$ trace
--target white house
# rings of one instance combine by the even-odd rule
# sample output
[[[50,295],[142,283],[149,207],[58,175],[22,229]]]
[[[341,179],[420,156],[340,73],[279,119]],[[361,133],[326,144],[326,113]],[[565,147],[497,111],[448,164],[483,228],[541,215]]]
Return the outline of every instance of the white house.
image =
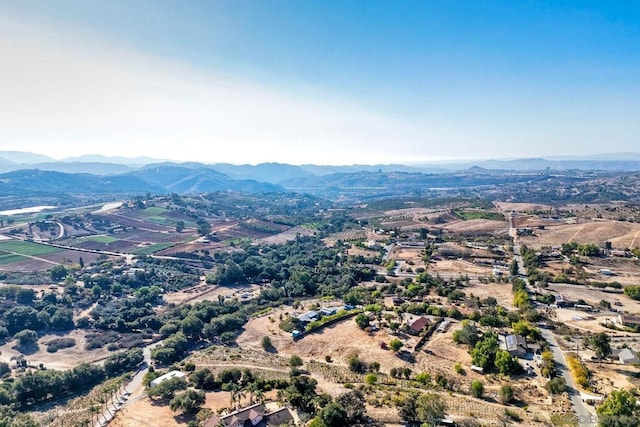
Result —
[[[186,377],[186,374],[176,370],[167,373],[151,381],[150,384],[153,387],[158,385],[161,383],[170,379],[177,378],[182,378]]]

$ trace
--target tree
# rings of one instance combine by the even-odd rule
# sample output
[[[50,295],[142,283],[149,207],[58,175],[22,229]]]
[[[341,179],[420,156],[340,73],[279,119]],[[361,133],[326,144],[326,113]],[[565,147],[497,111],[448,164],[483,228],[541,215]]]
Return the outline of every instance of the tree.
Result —
[[[529,302],[529,297],[526,291],[524,290],[518,290],[514,295],[513,301],[513,305],[517,308],[521,309],[525,309],[529,307],[530,303]]]
[[[542,357],[541,372],[542,376],[549,378],[555,374],[555,362],[554,357],[552,351],[547,350],[542,353]]]
[[[508,352],[503,350],[499,350],[496,354],[494,364],[501,374],[506,375],[514,373],[519,370],[520,366],[516,358]]]
[[[519,272],[519,269],[517,261],[514,259],[511,264],[510,269],[510,275],[513,276],[517,276]]]
[[[338,403],[332,402],[326,406],[322,409],[316,418],[315,423],[311,426],[324,427],[342,427],[348,425],[348,421],[346,413],[342,407]]]
[[[593,336],[589,341],[590,346],[592,347],[597,357],[601,360],[609,356],[612,352],[610,345],[610,337],[606,333],[602,332]]]
[[[18,342],[20,346],[26,346],[31,345],[36,343],[38,339],[37,333],[34,330],[26,329],[15,334],[14,337]]]
[[[389,342],[389,347],[392,351],[396,352],[400,350],[402,348],[403,344],[399,339],[395,338]]]
[[[488,369],[494,366],[495,357],[499,347],[495,334],[486,334],[481,341],[479,341],[471,351],[472,361],[474,365],[481,367],[484,369]]]
[[[176,224],[175,228],[176,232],[180,233],[185,230],[185,225],[184,221],[178,221]]]
[[[471,392],[474,397],[478,398],[482,398],[484,391],[484,386],[482,382],[478,380],[471,382]]]
[[[428,385],[431,381],[431,377],[429,373],[427,372],[423,372],[421,373],[420,373],[415,376],[415,380],[419,383],[423,385]]]
[[[506,384],[503,384],[499,390],[498,397],[498,399],[501,403],[506,405],[512,401],[514,397],[514,393],[513,389],[510,385]]]
[[[261,345],[264,351],[269,352],[273,352],[274,348],[275,349],[273,345],[269,336],[263,336],[263,337],[261,341]]]
[[[362,360],[356,355],[352,355],[349,359],[348,364],[349,362],[349,368],[352,372],[359,373],[364,373],[368,370],[368,366],[367,363]]]
[[[465,344],[472,348],[475,345],[478,339],[478,332],[476,327],[474,323],[467,319],[462,321],[462,329],[456,330],[453,334],[453,338],[454,342],[461,344]]]
[[[186,390],[186,391],[175,396],[170,402],[170,409],[175,412],[179,410],[186,414],[193,413],[203,405],[205,401],[205,395],[203,392],[189,389],[191,390]]]
[[[640,285],[629,285],[631,286],[626,286],[624,289],[624,293],[628,296],[636,300],[640,300]],[[640,251],[640,247],[638,250]]]
[[[369,318],[365,314],[361,313],[355,317],[355,321],[360,328],[360,329],[364,329],[369,326]]]
[[[199,338],[202,333],[204,325],[201,319],[192,314],[190,314],[182,320],[180,327],[185,336],[190,338],[195,339]]]
[[[600,427],[637,427],[640,423],[639,417],[640,413],[637,406],[636,398],[633,394],[626,390],[613,390],[600,406],[596,410],[599,418],[598,421]]]
[[[206,368],[202,368],[193,372],[189,376],[189,380],[197,389],[210,390],[214,389],[216,387],[217,383],[213,374],[210,370]]]
[[[62,265],[55,265],[50,271],[50,276],[52,280],[57,282],[65,278],[68,273],[67,269]]]
[[[419,421],[425,425],[431,427],[437,426],[440,420],[445,416],[446,406],[440,395],[433,393],[427,393],[419,396],[417,400],[417,413]]]
[[[197,222],[197,231],[199,235],[205,236],[211,233],[211,226],[207,221],[203,219],[199,219]]]
[[[151,397],[158,396],[165,399],[170,399],[174,397],[176,391],[183,390],[187,388],[187,381],[183,378],[173,378],[166,380],[155,386],[149,387],[147,390],[147,394]]]
[[[362,392],[358,390],[352,390],[339,396],[336,401],[345,411],[348,423],[345,425],[352,425],[363,420],[366,412],[365,403],[365,398]]]

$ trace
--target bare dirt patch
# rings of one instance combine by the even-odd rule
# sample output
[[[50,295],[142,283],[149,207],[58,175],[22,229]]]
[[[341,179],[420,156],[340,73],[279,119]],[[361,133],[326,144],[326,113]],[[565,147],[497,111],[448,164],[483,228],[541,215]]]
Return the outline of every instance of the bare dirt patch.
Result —
[[[295,240],[299,236],[309,236],[314,234],[314,230],[302,227],[293,227],[289,229],[277,234],[263,238],[259,239],[259,242],[265,244],[283,244],[289,241]]]
[[[513,294],[510,284],[504,283],[472,283],[470,285],[465,287],[464,291],[467,296],[473,295],[482,299],[489,297],[495,297],[499,305],[512,310]]]
[[[226,298],[235,298],[248,300],[253,297],[257,296],[260,290],[259,285],[233,286],[234,287],[208,285],[202,282],[199,285],[179,291],[165,294],[164,298],[167,303],[181,304],[186,302],[193,303],[208,300],[213,301],[217,301],[220,295]]]
[[[506,221],[501,221],[482,219],[470,219],[472,220],[452,222],[448,224],[443,228],[452,233],[472,235],[479,234],[491,234],[506,235],[508,231],[508,227]]]
[[[58,369],[70,369],[82,363],[91,363],[105,358],[111,354],[106,348],[95,349],[90,351],[85,349],[86,340],[84,330],[75,330],[67,334],[56,335],[52,334],[45,335],[38,340],[38,351],[24,356],[30,365],[37,366],[41,363],[47,368]],[[76,340],[76,345],[65,349],[61,349],[54,353],[48,353],[46,350],[47,347],[45,343],[56,338],[72,338]],[[13,347],[17,344],[13,341],[0,347],[0,360],[9,363],[12,358],[18,357],[21,353]]]
[[[455,278],[467,275],[470,277],[490,277],[493,275],[492,271],[493,267],[491,266],[475,264],[465,260],[457,259],[459,260],[437,260],[430,263],[428,271],[433,275],[438,275],[444,278]]]

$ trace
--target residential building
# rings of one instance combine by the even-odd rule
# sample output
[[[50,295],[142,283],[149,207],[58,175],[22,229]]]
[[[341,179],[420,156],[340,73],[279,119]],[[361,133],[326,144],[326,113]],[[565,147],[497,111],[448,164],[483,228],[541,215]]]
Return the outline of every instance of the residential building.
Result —
[[[523,336],[514,334],[503,335],[503,341],[500,342],[500,348],[507,351],[511,354],[520,357],[525,356],[528,350],[526,340]]]
[[[409,325],[409,332],[415,335],[417,335],[427,326],[429,322],[427,318],[423,316],[420,317],[412,321]]]
[[[274,411],[269,412],[263,403],[259,403],[238,410],[225,415],[214,415],[205,422],[204,427],[262,427],[277,426],[294,425],[294,419],[288,408],[280,408]]]
[[[177,370],[173,370],[151,381],[150,384],[153,387],[158,385],[161,383],[170,379],[177,378],[183,378],[187,375]]]

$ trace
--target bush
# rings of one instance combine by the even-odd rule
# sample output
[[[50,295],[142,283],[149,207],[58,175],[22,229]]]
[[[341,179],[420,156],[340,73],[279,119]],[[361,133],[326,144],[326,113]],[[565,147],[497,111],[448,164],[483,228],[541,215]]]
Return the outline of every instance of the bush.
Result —
[[[565,379],[561,377],[556,377],[558,378],[551,379],[545,386],[546,389],[552,394],[562,394],[566,389],[566,383]]]
[[[38,338],[37,333],[33,330],[29,329],[25,329],[15,334],[14,337],[18,342],[20,346],[24,346],[31,345],[36,343]]]
[[[571,372],[575,380],[578,385],[585,388],[589,386],[589,376],[590,374],[587,368],[573,355],[567,355],[567,361]]]
[[[403,345],[402,341],[396,338],[395,338],[390,341],[389,346],[390,349],[395,352],[399,351],[402,347]]]
[[[482,398],[484,391],[484,386],[482,382],[478,380],[471,382],[471,392],[474,397],[478,398]]]
[[[349,368],[352,372],[359,373],[364,373],[368,370],[368,366],[366,362],[362,361],[358,356],[354,355],[349,358]]]
[[[265,352],[273,352],[275,349],[271,341],[270,337],[264,335],[261,341],[261,345]]]
[[[289,366],[292,367],[297,367],[302,366],[303,362],[300,356],[296,355],[292,355],[289,360]]]
[[[368,384],[374,384],[376,383],[378,379],[377,375],[373,374],[374,373],[370,373],[365,376],[365,383]]]
[[[514,393],[513,389],[510,385],[506,384],[505,384],[501,386],[501,387],[498,394],[498,400],[503,404],[507,404],[511,402],[512,401],[514,397]]]
[[[431,378],[430,374],[426,372],[421,372],[423,373],[420,373],[415,376],[415,380],[420,383],[420,384],[425,385],[429,384],[431,382]]]
[[[46,345],[47,346],[46,351],[50,353],[54,353],[61,349],[72,347],[76,345],[75,339],[71,338],[56,338],[47,342]]]

